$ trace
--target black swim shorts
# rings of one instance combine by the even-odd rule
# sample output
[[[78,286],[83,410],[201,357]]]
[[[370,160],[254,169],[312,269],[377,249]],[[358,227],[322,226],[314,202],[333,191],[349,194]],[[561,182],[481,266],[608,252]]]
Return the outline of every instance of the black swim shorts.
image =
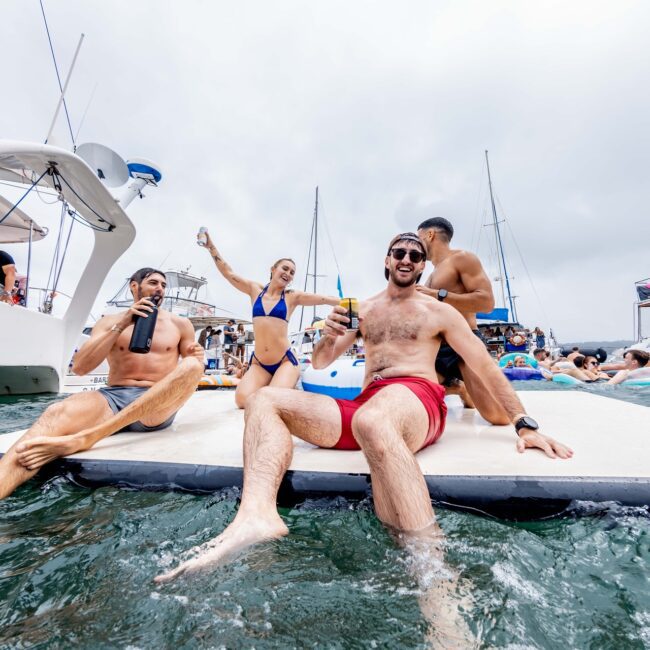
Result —
[[[107,387],[103,387],[98,390],[107,401],[109,406],[114,413],[118,413],[148,390],[150,388],[138,387],[111,386]],[[160,430],[169,427],[174,421],[176,414],[175,413],[162,423],[154,426],[146,426],[142,422],[138,421],[126,426],[117,433],[127,431],[136,432],[150,432]]]
[[[442,385],[449,387],[457,380],[462,380],[462,376],[460,371],[459,364],[460,357],[448,344],[444,343],[441,346],[436,358],[435,367],[436,372],[442,377]],[[475,335],[483,342],[485,342],[479,330],[472,330]]]

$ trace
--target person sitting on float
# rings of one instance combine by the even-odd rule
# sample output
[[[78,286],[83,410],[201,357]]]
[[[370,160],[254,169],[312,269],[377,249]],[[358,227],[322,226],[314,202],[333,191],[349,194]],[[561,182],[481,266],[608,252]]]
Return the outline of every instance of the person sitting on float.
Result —
[[[608,384],[615,385],[627,380],[650,379],[650,354],[646,351],[634,349],[629,349],[624,354],[625,369],[618,371],[614,377],[608,380]]]
[[[514,360],[514,367],[517,368],[522,368],[531,367],[530,365],[524,357],[520,355],[517,355]]]
[[[206,230],[207,243],[206,247],[213,259],[218,270],[231,285],[249,297],[252,305],[252,318],[255,341],[255,348],[250,360],[250,368],[238,385],[235,394],[235,402],[239,408],[244,408],[247,398],[261,387],[270,385],[275,387],[294,388],[300,375],[299,365],[288,340],[288,321],[297,306],[339,305],[339,298],[287,289],[295,277],[296,269],[294,261],[289,258],[281,258],[270,268],[270,280],[265,286],[258,282],[244,278],[235,272],[221,255]]]

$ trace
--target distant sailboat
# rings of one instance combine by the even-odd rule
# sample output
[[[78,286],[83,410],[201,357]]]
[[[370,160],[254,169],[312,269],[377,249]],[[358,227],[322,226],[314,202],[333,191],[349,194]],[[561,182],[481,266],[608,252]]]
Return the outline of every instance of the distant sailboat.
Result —
[[[501,351],[508,352],[527,352],[529,348],[529,338],[523,326],[519,323],[516,308],[515,297],[512,292],[500,226],[503,221],[498,218],[494,196],[488,153],[486,149],[485,154],[492,218],[492,223],[487,225],[493,226],[495,247],[498,267],[498,274],[495,279],[499,284],[500,292],[500,306],[495,307],[490,313],[477,313],[478,326],[488,344],[490,351],[494,353]],[[498,330],[499,334],[494,333]]]

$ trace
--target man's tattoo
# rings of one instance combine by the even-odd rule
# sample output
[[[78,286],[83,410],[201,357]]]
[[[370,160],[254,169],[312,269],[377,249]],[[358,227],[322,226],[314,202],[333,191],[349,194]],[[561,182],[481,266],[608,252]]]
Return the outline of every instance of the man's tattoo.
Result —
[[[212,254],[213,259],[217,262],[223,261],[222,260],[222,258],[220,257],[218,253],[213,253],[215,254]]]

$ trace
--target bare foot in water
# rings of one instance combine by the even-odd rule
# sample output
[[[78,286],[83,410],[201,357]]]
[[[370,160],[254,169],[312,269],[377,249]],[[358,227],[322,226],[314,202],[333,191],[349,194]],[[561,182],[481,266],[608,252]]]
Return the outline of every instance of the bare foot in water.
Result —
[[[238,553],[255,544],[280,538],[288,534],[288,529],[279,515],[262,517],[258,515],[250,516],[238,514],[234,521],[217,537],[193,549],[198,555],[192,559],[182,563],[176,569],[158,576],[153,580],[158,584],[169,582],[182,575],[194,573],[211,568],[231,558]]]
[[[36,470],[51,461],[57,458],[75,453],[84,447],[81,441],[76,435],[69,435],[67,436],[46,436],[36,437],[24,441],[16,447],[17,459],[22,466],[29,470]]]

